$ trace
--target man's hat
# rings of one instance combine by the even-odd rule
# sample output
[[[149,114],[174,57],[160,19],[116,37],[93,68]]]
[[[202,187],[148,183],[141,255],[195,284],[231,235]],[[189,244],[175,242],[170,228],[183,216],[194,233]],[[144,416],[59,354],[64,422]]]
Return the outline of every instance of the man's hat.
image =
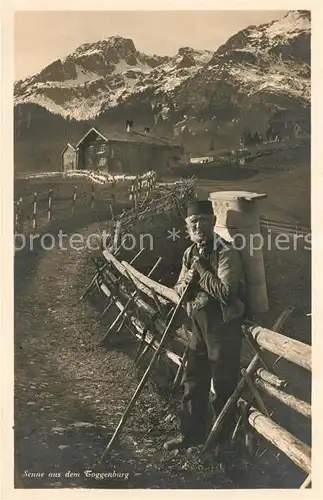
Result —
[[[187,217],[194,215],[214,215],[211,201],[207,200],[194,200],[187,203]]]

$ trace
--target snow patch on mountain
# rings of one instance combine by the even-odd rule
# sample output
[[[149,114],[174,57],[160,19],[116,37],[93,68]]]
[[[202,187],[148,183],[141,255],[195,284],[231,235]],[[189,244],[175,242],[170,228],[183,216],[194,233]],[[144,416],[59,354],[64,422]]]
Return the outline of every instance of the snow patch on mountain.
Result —
[[[22,81],[17,82],[15,88],[15,104],[32,103],[38,104],[55,113],[59,113],[63,116],[79,119],[93,119],[103,110],[117,106],[134,95],[139,95],[147,89],[157,93],[169,93],[179,86],[187,79],[193,76],[212,56],[212,51],[195,50],[189,47],[180,48],[178,52],[174,57],[154,55],[150,56],[136,50],[132,40],[116,36],[94,43],[83,44],[70,55],[51,64],[40,73]],[[64,93],[62,106],[62,92]]]
[[[253,38],[260,38],[265,36],[272,40],[277,37],[282,38],[289,40],[298,36],[302,32],[306,31],[310,32],[311,28],[310,16],[302,14],[298,11],[290,11],[281,19],[273,22],[269,24],[261,26],[250,35]]]
[[[292,98],[310,102],[310,69],[308,61],[310,38],[310,13],[302,11],[291,11],[279,20],[258,26],[250,26],[234,35],[214,53],[207,50],[196,50],[190,47],[181,47],[173,57],[167,56],[148,55],[137,51],[132,40],[117,36],[96,42],[83,44],[67,57],[53,62],[38,74],[15,83],[15,105],[26,103],[36,103],[53,113],[79,120],[94,119],[103,112],[124,103],[130,105],[132,99],[140,103],[141,95],[157,101],[163,96],[178,106],[190,104],[207,106],[218,82],[229,83],[236,92],[248,95],[260,93],[287,94]],[[164,119],[171,117],[172,111],[165,105],[159,112]]]
[[[307,81],[300,79],[296,79],[291,75],[287,76],[286,74],[280,73],[277,71],[270,72],[266,75],[261,74],[256,68],[252,67],[247,68],[237,67],[231,69],[230,74],[238,80],[241,87],[245,86],[248,95],[259,92],[265,89],[273,93],[277,93],[286,92],[290,95],[296,98],[310,100],[310,87]]]
[[[77,97],[73,98],[68,102],[68,106],[65,104],[59,104],[43,94],[38,94],[36,95],[33,94],[19,101],[19,97],[16,101],[16,104],[33,104],[38,105],[44,108],[52,114],[59,115],[66,119],[72,118],[80,121],[89,119],[89,116],[99,114],[105,101],[105,95],[96,95],[86,100],[82,100],[80,106],[80,101]]]
[[[69,79],[61,81],[35,82],[34,85],[37,88],[53,88],[58,87],[56,88],[73,87],[82,86],[87,83],[103,79],[95,73],[90,71],[85,70],[80,66],[76,64],[75,70],[76,68],[76,77],[72,79]]]
[[[297,99],[304,99],[310,101],[311,95],[311,88],[310,81],[308,77],[308,69],[306,65],[297,65],[273,58],[270,62],[267,57],[268,70],[265,73],[258,65],[244,64],[238,64],[230,68],[229,74],[240,84],[241,88],[245,87],[248,93],[255,93],[265,89],[274,93],[287,92]],[[265,59],[261,60],[263,64]]]
[[[128,71],[131,71],[141,73],[145,73],[147,74],[151,72],[152,68],[146,63],[141,62],[143,61],[137,61],[135,68],[133,65],[129,65],[125,60],[120,60],[116,65],[115,63],[114,73],[118,74],[122,74]]]

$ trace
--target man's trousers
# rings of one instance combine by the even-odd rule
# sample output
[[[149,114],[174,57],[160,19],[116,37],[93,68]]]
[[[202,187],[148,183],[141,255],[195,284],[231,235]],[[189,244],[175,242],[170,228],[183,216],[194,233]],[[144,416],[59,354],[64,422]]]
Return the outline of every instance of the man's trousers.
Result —
[[[237,385],[239,376],[241,347],[242,343],[241,318],[235,319],[227,323],[220,323],[219,314],[210,306],[204,309],[193,311],[191,318],[192,322],[191,330],[192,334],[189,343],[187,364],[183,379],[184,391],[181,409],[181,431],[184,436],[191,441],[204,442],[207,436],[211,426],[209,406],[210,384],[212,378],[215,394],[210,398],[216,417]],[[235,412],[233,411],[228,418],[228,422],[221,435],[220,441],[224,442],[228,439],[229,433],[234,424]]]

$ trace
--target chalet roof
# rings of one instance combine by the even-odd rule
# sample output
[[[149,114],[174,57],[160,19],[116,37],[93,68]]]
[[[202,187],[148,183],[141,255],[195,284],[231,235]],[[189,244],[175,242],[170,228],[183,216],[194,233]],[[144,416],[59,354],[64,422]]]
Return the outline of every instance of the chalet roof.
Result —
[[[282,110],[278,111],[275,115],[273,115],[269,121],[270,122],[290,121],[305,120],[310,120],[310,109],[308,108],[302,108],[304,109],[292,110]]]
[[[76,146],[68,142],[65,146],[61,153],[62,155],[65,152],[68,147],[71,147],[75,152],[76,150]]]
[[[92,127],[82,138],[78,143],[77,146],[78,147],[88,135],[92,131],[94,131],[104,139],[107,141],[130,142],[138,143],[143,144],[150,144],[158,146],[171,147],[182,147],[179,145],[174,143],[168,139],[161,137],[151,133],[146,133],[134,131],[127,132],[127,131],[122,132],[114,131],[110,129],[99,128],[97,127]]]

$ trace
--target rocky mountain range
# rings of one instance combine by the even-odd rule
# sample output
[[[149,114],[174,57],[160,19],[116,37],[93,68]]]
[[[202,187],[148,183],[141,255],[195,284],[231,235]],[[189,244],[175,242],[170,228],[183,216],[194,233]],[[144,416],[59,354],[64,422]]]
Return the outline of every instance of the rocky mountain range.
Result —
[[[118,36],[92,43],[83,44],[67,57],[53,62],[37,74],[16,82],[14,89],[15,119],[15,164],[18,169],[57,169],[60,151],[67,142],[77,141],[87,128],[93,125],[123,129],[126,119],[132,119],[137,127],[149,126],[157,133],[183,143],[187,149],[199,151],[209,149],[210,141],[218,147],[231,147],[238,143],[243,131],[252,129],[262,131],[266,128],[269,118],[279,109],[297,109],[310,106],[310,46],[311,26],[310,13],[306,11],[291,11],[279,20],[257,26],[250,26],[236,34],[214,52],[183,47],[172,57],[145,54],[137,50],[132,40]]]

